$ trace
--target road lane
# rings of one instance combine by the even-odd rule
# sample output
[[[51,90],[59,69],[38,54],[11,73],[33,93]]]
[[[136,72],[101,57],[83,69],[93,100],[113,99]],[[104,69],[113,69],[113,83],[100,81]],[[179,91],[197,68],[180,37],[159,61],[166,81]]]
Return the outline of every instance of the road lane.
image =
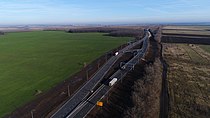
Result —
[[[146,35],[143,39],[136,42],[132,44],[127,46],[121,50],[120,50],[118,55],[111,57],[99,70],[91,79],[76,92],[60,109],[51,116],[51,118],[64,118],[76,108],[81,102],[85,100],[85,99],[91,92],[89,91],[93,90],[104,77],[107,73],[112,67],[117,60],[121,57],[122,57],[124,51],[128,50],[132,48],[141,43],[142,43],[142,41],[148,38],[148,34],[146,34]]]
[[[88,99],[82,102],[80,106],[79,106],[72,112],[66,117],[69,118],[80,118],[84,117],[93,109],[97,102],[98,101],[106,94],[108,93],[111,87],[110,87],[106,85],[102,84]],[[110,80],[114,78],[118,78],[118,81],[124,77],[129,71],[133,69],[133,67],[129,66],[131,64],[136,65],[139,61],[140,58],[144,57],[145,54],[148,48],[148,42],[149,42],[146,38],[144,42],[143,41],[143,46],[141,50],[139,50],[138,54],[135,56],[128,62],[124,65],[125,67],[125,69],[124,70],[120,70],[120,69],[111,76],[108,80]]]

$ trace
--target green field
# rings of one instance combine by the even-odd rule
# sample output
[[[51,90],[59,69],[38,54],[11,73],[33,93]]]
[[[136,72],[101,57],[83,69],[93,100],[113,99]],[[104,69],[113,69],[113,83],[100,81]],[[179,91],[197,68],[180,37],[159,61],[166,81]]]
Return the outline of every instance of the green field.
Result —
[[[81,69],[82,67],[81,63],[89,63],[107,51],[119,46],[119,45],[127,42],[131,38],[120,38],[105,36],[103,36],[103,33],[76,33],[72,34],[59,31],[39,31],[37,32],[8,33],[3,36],[0,36],[0,117],[4,116],[27,102],[35,98],[35,91],[38,90],[45,91],[54,86],[68,77]]]
[[[199,45],[200,47],[209,53],[210,53],[210,45]]]

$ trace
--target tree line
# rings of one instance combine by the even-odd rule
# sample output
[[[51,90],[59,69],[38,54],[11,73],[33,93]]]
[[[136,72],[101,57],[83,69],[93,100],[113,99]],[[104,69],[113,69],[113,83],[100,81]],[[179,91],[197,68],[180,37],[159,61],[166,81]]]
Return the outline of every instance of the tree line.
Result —
[[[144,33],[144,32],[143,28],[136,28],[138,29],[130,28],[122,28],[106,27],[93,27],[89,28],[80,28],[74,29],[70,29],[66,32],[73,33],[87,33],[94,32],[107,33],[109,33],[104,35],[108,36],[121,37],[134,37],[139,38],[143,37]]]
[[[0,35],[5,35],[3,34],[5,33],[0,31]]]

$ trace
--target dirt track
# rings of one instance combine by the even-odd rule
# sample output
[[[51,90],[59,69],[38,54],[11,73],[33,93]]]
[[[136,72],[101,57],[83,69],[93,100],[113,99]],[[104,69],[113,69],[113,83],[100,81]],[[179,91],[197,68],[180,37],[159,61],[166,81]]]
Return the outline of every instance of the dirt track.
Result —
[[[168,65],[165,60],[164,61],[162,54],[163,54],[162,50],[163,52],[163,47],[161,44],[161,53],[162,53],[160,57],[160,61],[161,61],[163,67],[162,76],[162,86],[161,90],[160,103],[160,118],[168,118],[168,109],[169,111],[168,107],[169,108],[168,104],[169,106],[169,101],[168,88],[167,77]]]

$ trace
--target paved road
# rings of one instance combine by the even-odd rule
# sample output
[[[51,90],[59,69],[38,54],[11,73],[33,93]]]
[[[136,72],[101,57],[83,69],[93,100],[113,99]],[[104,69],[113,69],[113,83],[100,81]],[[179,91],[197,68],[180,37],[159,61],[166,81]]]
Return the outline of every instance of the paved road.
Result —
[[[61,108],[50,117],[53,118],[63,118],[67,117],[67,115],[73,111],[80,103],[86,99],[86,98],[91,92],[95,87],[104,77],[114,64],[123,54],[123,52],[124,52],[136,46],[141,43],[144,39],[148,38],[148,33],[146,33],[146,35],[142,40],[138,40],[137,42],[131,44],[120,50],[118,55],[116,56],[111,57],[98,71],[91,79],[76,92]]]
[[[80,103],[67,117],[68,118],[80,118],[84,117],[93,109],[97,102],[98,101],[107,93],[108,93],[111,87],[107,85],[103,84],[102,84],[92,95],[85,100]],[[124,65],[125,67],[125,69],[124,70],[120,70],[120,69],[111,76],[108,80],[110,80],[114,78],[118,78],[118,81],[123,78],[126,74],[134,68],[134,67],[145,54],[148,48],[148,39],[144,39],[143,46],[141,50],[139,50],[139,51],[136,56],[135,56],[128,62]]]

